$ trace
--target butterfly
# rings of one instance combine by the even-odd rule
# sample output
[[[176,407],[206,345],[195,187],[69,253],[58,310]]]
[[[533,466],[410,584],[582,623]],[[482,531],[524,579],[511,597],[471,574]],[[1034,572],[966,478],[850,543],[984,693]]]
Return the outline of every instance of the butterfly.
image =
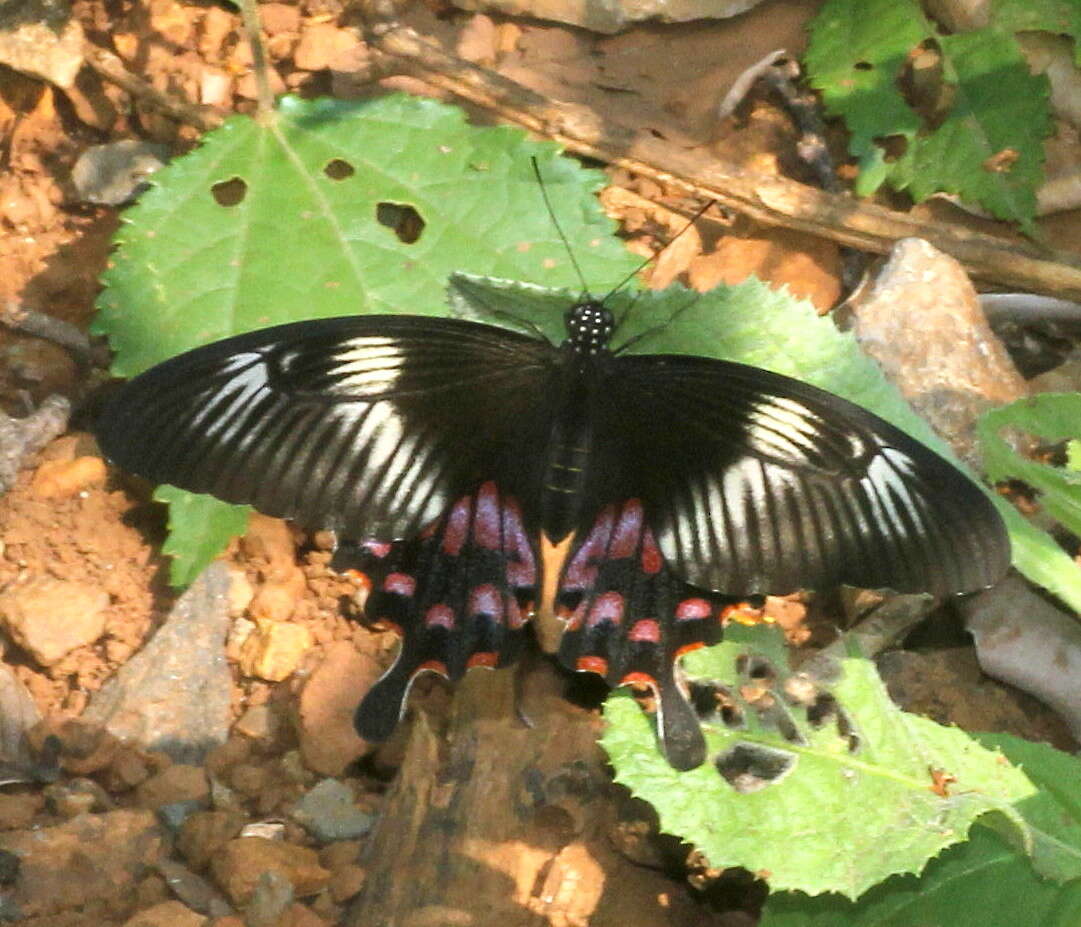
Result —
[[[988,497],[952,465],[897,428],[853,403],[802,382],[752,366],[696,356],[632,353],[613,341],[617,321],[604,302],[585,296],[565,310],[563,341],[470,320],[410,315],[370,315],[302,321],[231,337],[176,356],[129,381],[108,404],[95,427],[106,456],[129,471],[337,534],[336,568],[360,570],[372,582],[366,614],[395,627],[403,638],[396,662],[362,700],[355,720],[362,737],[378,742],[395,730],[415,677],[430,670],[456,681],[472,666],[506,666],[523,648],[527,624],[539,607],[551,609],[565,624],[557,656],[568,669],[596,673],[612,686],[640,683],[655,692],[659,743],[674,768],[693,769],[706,757],[701,728],[676,675],[677,658],[693,648],[718,641],[730,610],[749,595],[849,584],[947,596],[990,586],[1009,566],[1009,544],[1002,520]]]

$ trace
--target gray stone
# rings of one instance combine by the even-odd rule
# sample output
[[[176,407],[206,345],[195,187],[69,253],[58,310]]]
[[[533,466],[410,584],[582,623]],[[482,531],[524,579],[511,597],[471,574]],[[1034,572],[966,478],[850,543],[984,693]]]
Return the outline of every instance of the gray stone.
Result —
[[[224,646],[228,625],[228,573],[224,563],[212,563],[178,601],[168,618],[147,645],[124,665],[94,697],[83,716],[84,720],[101,724],[118,739],[148,749],[165,751],[178,763],[200,764],[209,750],[225,742],[228,735],[232,678],[226,662]]]
[[[364,812],[355,805],[352,792],[347,786],[337,780],[328,778],[323,780],[306,793],[291,809],[290,816],[320,841],[327,842],[357,838],[368,833],[374,822],[372,816]]]

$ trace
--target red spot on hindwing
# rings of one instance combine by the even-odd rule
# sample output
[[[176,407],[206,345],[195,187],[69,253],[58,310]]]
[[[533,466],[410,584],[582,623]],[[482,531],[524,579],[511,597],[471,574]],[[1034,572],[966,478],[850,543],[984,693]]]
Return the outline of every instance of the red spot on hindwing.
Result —
[[[702,598],[691,598],[680,601],[677,606],[675,612],[676,621],[694,620],[698,620],[710,617],[713,610],[711,604],[706,600]]]
[[[567,565],[561,585],[565,589],[578,590],[589,589],[595,584],[597,576],[597,564],[605,555],[614,524],[614,507],[610,505],[602,509],[587,537]]]
[[[618,521],[615,526],[607,552],[607,556],[612,559],[621,559],[633,556],[638,547],[643,528],[643,513],[641,503],[636,499],[631,499],[624,503]]]
[[[473,539],[478,546],[491,550],[500,550],[502,546],[502,522],[499,492],[495,484],[489,481],[481,485],[477,492],[475,519],[473,527]]]
[[[470,615],[474,616],[483,614],[488,616],[497,623],[503,621],[503,598],[499,590],[493,584],[483,584],[470,591],[469,608]]]
[[[581,671],[592,672],[602,676],[606,675],[608,668],[608,661],[602,657],[596,656],[584,656],[577,659],[576,664],[576,670]]]
[[[640,642],[659,643],[661,638],[660,625],[656,620],[650,619],[643,619],[635,622],[627,633],[627,640],[634,642]]]
[[[455,623],[455,618],[453,610],[447,604],[437,604],[430,607],[425,614],[424,621],[426,626],[430,628],[437,627],[443,627],[449,631],[454,629]]]
[[[485,651],[476,653],[470,656],[466,663],[467,668],[478,667],[476,666],[491,668],[495,668],[498,664],[498,657],[497,653]]]
[[[414,577],[403,573],[390,573],[385,577],[382,587],[383,591],[408,597],[414,596],[416,584]]]
[[[646,574],[653,575],[659,573],[663,566],[663,558],[650,529],[645,526],[643,534],[641,556],[641,568]]]
[[[392,548],[392,543],[371,539],[363,541],[360,546],[369,553],[379,559],[385,558],[390,552]]]
[[[467,496],[456,501],[452,507],[445,524],[441,547],[444,554],[455,557],[459,555],[468,535],[472,514],[472,498]]]
[[[595,627],[603,623],[609,622],[617,625],[621,623],[624,615],[625,599],[620,593],[609,591],[597,597],[590,607],[587,622],[587,627]]]

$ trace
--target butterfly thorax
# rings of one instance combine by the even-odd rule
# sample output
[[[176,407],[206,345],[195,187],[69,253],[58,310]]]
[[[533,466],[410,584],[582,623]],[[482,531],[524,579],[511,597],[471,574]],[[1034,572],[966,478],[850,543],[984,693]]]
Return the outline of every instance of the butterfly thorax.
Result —
[[[591,299],[586,299],[576,303],[568,309],[565,315],[565,322],[567,337],[564,343],[582,361],[610,352],[608,346],[615,327],[614,315],[601,302]]]

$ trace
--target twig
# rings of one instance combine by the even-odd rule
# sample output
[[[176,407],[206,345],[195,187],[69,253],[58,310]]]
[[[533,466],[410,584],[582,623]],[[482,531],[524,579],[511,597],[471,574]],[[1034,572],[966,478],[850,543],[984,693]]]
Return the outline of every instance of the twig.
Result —
[[[103,344],[95,344],[85,332],[66,321],[8,302],[0,311],[0,324],[12,330],[48,341],[66,349],[81,368],[106,367],[110,358],[108,348]]]
[[[163,93],[141,78],[128,71],[116,55],[104,49],[87,43],[84,52],[86,62],[105,79],[115,84],[148,106],[179,122],[191,125],[203,132],[209,131],[221,125],[223,117],[210,107],[176,99]]]
[[[1081,266],[1075,256],[1048,252],[1028,243],[1017,243],[942,223],[928,222],[869,203],[815,189],[785,178],[753,174],[717,163],[708,153],[679,150],[645,133],[637,133],[606,122],[586,107],[551,101],[506,78],[448,54],[412,30],[393,21],[380,20],[380,3],[370,4],[368,38],[380,52],[410,61],[425,74],[423,79],[587,157],[601,160],[711,200],[767,225],[797,229],[865,251],[886,254],[898,239],[920,237],[959,260],[973,276],[1014,288],[1081,299]]]
[[[257,117],[262,123],[269,119],[274,109],[274,101],[267,72],[269,67],[264,44],[262,40],[261,27],[256,0],[238,0],[252,57],[252,69],[255,79],[257,95]]]

